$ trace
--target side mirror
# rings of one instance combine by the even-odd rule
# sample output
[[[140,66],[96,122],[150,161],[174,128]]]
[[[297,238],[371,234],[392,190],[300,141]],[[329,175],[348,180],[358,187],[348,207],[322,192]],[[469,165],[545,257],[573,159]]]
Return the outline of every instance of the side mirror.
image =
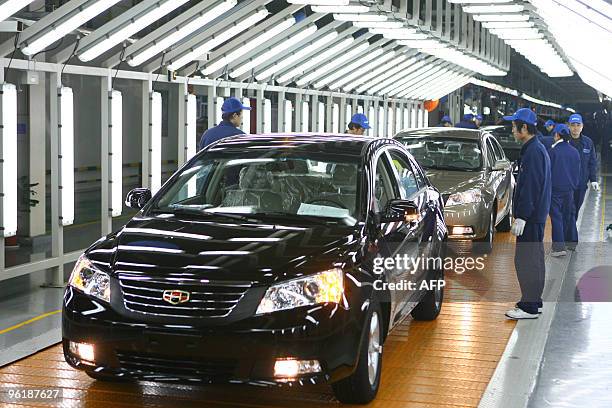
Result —
[[[125,201],[125,205],[130,208],[137,209],[142,209],[146,204],[152,197],[152,194],[150,190],[146,188],[137,188],[130,191],[127,195]]]
[[[497,160],[494,164],[491,169],[494,171],[506,170],[509,168],[510,164],[511,163],[507,160],[501,159],[503,160]]]
[[[382,217],[382,222],[417,222],[420,216],[420,213],[418,208],[414,202],[406,200],[396,199],[398,200],[391,200],[388,204],[386,209]]]

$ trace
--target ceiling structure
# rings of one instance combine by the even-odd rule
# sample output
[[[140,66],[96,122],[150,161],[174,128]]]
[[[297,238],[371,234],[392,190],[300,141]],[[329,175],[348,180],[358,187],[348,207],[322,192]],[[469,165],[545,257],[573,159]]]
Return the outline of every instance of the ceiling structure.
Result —
[[[602,64],[595,60],[602,55],[589,54],[589,47],[575,48],[578,41],[594,35],[606,45],[612,40],[609,4],[601,0],[566,0],[223,0],[201,1],[175,0],[144,0],[131,7],[122,7],[120,0],[71,0],[36,21],[19,19],[33,0],[0,0],[0,20],[19,20],[26,23],[26,28],[0,45],[0,58],[19,52],[26,58],[34,59],[44,51],[47,61],[79,63],[84,65],[152,72],[172,71],[179,75],[195,75],[250,83],[255,82],[410,99],[437,99],[463,86],[477,76],[492,81],[509,73],[513,48],[549,77],[572,77],[575,70],[586,83],[606,94],[612,94],[612,63]],[[574,19],[567,28],[558,21],[564,8]]]

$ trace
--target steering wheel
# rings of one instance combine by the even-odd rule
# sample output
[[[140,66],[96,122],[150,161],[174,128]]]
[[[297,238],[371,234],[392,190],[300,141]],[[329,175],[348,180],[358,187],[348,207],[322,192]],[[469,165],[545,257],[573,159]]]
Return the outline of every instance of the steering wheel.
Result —
[[[327,202],[333,204],[334,204],[334,206],[348,210],[348,208],[341,203],[334,200],[329,199],[325,198],[314,198],[316,199],[312,199],[306,202],[306,204],[312,204],[316,202]]]

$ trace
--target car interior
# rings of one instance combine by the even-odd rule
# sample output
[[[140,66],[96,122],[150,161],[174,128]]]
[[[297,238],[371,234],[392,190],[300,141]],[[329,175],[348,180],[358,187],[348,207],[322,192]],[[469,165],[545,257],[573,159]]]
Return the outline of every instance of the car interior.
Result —
[[[477,142],[469,140],[464,141],[448,140],[420,140],[413,142],[408,142],[407,146],[415,158],[425,167],[444,167],[470,170],[474,170],[481,167],[482,154]]]

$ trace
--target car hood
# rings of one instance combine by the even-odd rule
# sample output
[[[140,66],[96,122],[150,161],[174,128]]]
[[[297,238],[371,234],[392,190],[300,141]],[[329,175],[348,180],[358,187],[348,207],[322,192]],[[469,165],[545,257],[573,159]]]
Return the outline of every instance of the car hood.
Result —
[[[110,270],[111,274],[116,275],[122,272],[169,276],[178,278],[243,281],[250,281],[254,284],[261,283],[270,283],[328,269],[347,258],[346,253],[359,246],[359,228],[333,224],[312,226],[282,225],[265,222],[242,223],[179,218],[171,216],[136,217],[120,230],[98,241],[86,251],[86,256],[99,266]]]
[[[446,171],[448,170],[427,170],[427,175],[431,183],[443,194],[451,194],[453,193],[467,190],[471,188],[480,188],[484,182],[484,172]]]

